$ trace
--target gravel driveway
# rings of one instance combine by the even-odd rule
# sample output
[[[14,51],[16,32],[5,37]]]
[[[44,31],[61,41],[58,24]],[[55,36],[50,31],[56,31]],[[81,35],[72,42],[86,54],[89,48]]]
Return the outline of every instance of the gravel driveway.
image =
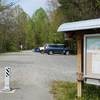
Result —
[[[0,89],[4,88],[3,87],[4,75],[4,66],[6,65],[11,66],[12,70],[11,73],[11,87],[16,89],[15,93],[11,94],[0,93],[0,100],[53,100],[53,98],[51,94],[49,93],[50,85],[53,80],[60,80],[75,81],[76,77],[76,56],[55,55],[51,55],[36,53],[31,52],[33,51],[22,51],[24,52],[14,53],[9,53],[1,54],[0,57]]]

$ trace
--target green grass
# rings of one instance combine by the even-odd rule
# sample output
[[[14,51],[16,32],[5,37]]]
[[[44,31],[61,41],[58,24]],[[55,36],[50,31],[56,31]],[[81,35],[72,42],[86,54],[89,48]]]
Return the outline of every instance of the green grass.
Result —
[[[79,99],[78,97],[77,99],[77,91],[76,86],[77,88],[76,83],[72,83],[61,81],[54,81],[52,85],[51,93],[53,94],[55,100],[100,100],[100,87],[98,87],[93,85],[89,85],[85,84],[84,86],[83,93],[83,97]]]

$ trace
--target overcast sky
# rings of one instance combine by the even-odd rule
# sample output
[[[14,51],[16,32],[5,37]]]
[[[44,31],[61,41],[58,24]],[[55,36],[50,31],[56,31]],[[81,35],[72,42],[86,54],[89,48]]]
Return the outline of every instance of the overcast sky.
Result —
[[[47,5],[47,0],[19,0],[19,3],[18,3],[24,10],[26,12],[31,16],[33,13],[33,12],[37,11],[35,10],[41,7],[45,9],[47,8],[48,4]]]

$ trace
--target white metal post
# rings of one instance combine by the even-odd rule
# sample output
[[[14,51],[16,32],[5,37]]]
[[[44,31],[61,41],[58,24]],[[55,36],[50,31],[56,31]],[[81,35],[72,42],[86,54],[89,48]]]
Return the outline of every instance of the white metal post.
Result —
[[[10,66],[6,66],[5,69],[5,77],[4,90],[6,91],[10,91],[10,80],[11,68]]]

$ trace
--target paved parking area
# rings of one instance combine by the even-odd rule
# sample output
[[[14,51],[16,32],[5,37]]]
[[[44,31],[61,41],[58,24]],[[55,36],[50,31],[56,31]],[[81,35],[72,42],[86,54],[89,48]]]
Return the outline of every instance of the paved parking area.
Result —
[[[24,52],[14,53],[9,53],[1,54],[0,57],[0,89],[4,88],[3,87],[4,75],[4,66],[6,65],[11,66],[12,69],[11,74],[11,87],[15,89],[16,89],[15,93],[11,94],[0,93],[0,100],[53,100],[52,93],[51,95],[49,91],[50,89],[50,85],[53,80],[60,80],[75,81],[76,77],[76,56],[55,55],[51,55],[36,53],[31,52],[33,51],[22,51]]]

